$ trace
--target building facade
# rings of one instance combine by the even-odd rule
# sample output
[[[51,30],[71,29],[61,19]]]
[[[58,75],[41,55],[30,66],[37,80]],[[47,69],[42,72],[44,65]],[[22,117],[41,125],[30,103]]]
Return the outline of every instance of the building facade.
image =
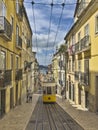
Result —
[[[82,107],[82,108],[90,110],[96,112],[98,111],[98,104],[97,99],[98,101],[98,95],[97,91],[98,87],[98,69],[97,65],[98,59],[98,44],[97,46],[98,38],[98,4],[97,0],[77,0],[77,3],[74,18],[74,23],[72,27],[67,34],[64,39],[65,39],[65,43],[67,44],[67,68],[66,66],[67,71],[66,90],[67,99]]]
[[[57,94],[62,95],[62,91],[64,90],[65,86],[65,57],[64,53],[62,53],[58,51],[58,52],[55,53],[53,57],[52,62],[53,73],[54,79],[56,83],[57,87]]]
[[[24,92],[26,95],[26,87],[28,87],[30,83],[28,83],[31,75],[31,71],[30,74],[26,74],[30,72],[27,72],[25,74],[25,63],[26,59],[29,64],[28,64],[27,68],[30,69],[31,62],[33,62],[32,55],[32,33],[28,19],[26,13],[23,3],[23,0],[19,1],[20,0],[9,0],[11,1],[5,0],[0,0],[0,117],[1,117],[6,113],[7,113],[13,108],[18,105],[22,103],[22,101],[24,98]]]

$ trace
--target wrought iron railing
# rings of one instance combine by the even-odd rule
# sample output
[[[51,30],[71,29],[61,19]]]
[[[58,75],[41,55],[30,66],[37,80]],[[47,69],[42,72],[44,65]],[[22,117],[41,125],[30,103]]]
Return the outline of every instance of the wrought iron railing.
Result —
[[[79,84],[85,85],[89,85],[89,72],[80,72],[76,71],[78,72],[75,71],[75,80],[79,80],[77,81],[81,83]]]
[[[31,44],[29,39],[27,39],[27,48],[31,47]]]
[[[77,71],[75,71],[75,80],[79,80],[79,72]]]
[[[85,50],[86,48],[87,50],[89,46],[90,47],[91,44],[90,37],[91,36],[87,35],[83,37],[80,41],[75,44],[75,52],[79,52]]]
[[[87,2],[85,2],[81,1],[79,4],[77,14],[78,18],[79,17],[84,9],[86,8],[87,4]]]
[[[22,21],[23,19],[23,9],[22,5],[19,4],[21,3],[16,3],[16,12],[19,20]]]
[[[22,69],[18,69],[17,71],[16,69],[16,73],[15,80],[22,80]]]
[[[16,35],[16,46],[20,48],[21,50],[22,46],[22,38],[18,35]]]
[[[1,70],[0,71],[0,87],[4,87],[11,84],[12,78],[12,70],[3,70],[5,71]]]
[[[81,43],[82,47],[82,50],[90,46],[90,41],[91,43],[90,38],[90,36],[88,34],[87,36],[83,36],[85,37],[83,38]]]
[[[7,39],[5,40],[11,40],[12,34],[12,29],[11,25],[7,19],[3,16],[0,16],[0,35],[5,38]]]

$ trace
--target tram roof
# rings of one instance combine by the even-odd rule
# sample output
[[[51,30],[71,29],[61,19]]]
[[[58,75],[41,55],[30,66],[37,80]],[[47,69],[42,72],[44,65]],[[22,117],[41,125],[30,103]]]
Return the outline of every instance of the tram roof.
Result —
[[[56,83],[54,82],[42,82],[42,87],[51,87],[56,86]]]

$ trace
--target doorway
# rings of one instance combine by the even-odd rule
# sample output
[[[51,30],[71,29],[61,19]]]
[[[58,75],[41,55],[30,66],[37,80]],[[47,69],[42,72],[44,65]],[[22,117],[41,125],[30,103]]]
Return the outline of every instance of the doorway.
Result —
[[[0,118],[4,116],[3,115],[5,114],[5,90],[1,90],[0,93]]]
[[[95,96],[96,100],[95,104],[97,105],[95,105],[96,109],[95,107],[97,113],[98,111],[98,76],[96,76],[96,81],[95,92]]]
[[[13,88],[10,88],[10,109],[12,109],[14,105],[14,97],[13,92]]]

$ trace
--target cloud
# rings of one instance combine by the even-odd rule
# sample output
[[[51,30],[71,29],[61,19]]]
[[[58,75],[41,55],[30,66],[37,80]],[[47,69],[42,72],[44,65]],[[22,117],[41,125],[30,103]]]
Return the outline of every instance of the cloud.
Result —
[[[26,4],[25,2],[25,5],[28,17],[29,17],[31,28],[32,26],[33,36],[33,51],[35,51],[37,52],[37,56],[39,64],[49,64],[51,60],[49,59],[51,59],[50,55],[51,55],[54,53],[56,46],[62,43],[62,40],[64,43],[64,38],[66,33],[67,33],[69,29],[72,25],[73,21],[73,17],[74,13],[75,5],[76,0],[65,0],[65,7],[64,8],[61,21],[60,22],[60,18],[62,10],[62,5],[56,5],[53,6],[52,15],[51,14],[51,6],[49,5],[34,4],[34,6],[32,9],[32,4],[30,3]],[[35,4],[36,3],[38,3],[51,4],[52,0],[36,0]],[[60,3],[62,4],[64,1],[64,0],[53,0],[53,4]],[[51,24],[50,21],[50,15],[51,17]],[[27,0],[26,0],[24,1],[29,1]],[[49,58],[46,58],[47,57]]]

